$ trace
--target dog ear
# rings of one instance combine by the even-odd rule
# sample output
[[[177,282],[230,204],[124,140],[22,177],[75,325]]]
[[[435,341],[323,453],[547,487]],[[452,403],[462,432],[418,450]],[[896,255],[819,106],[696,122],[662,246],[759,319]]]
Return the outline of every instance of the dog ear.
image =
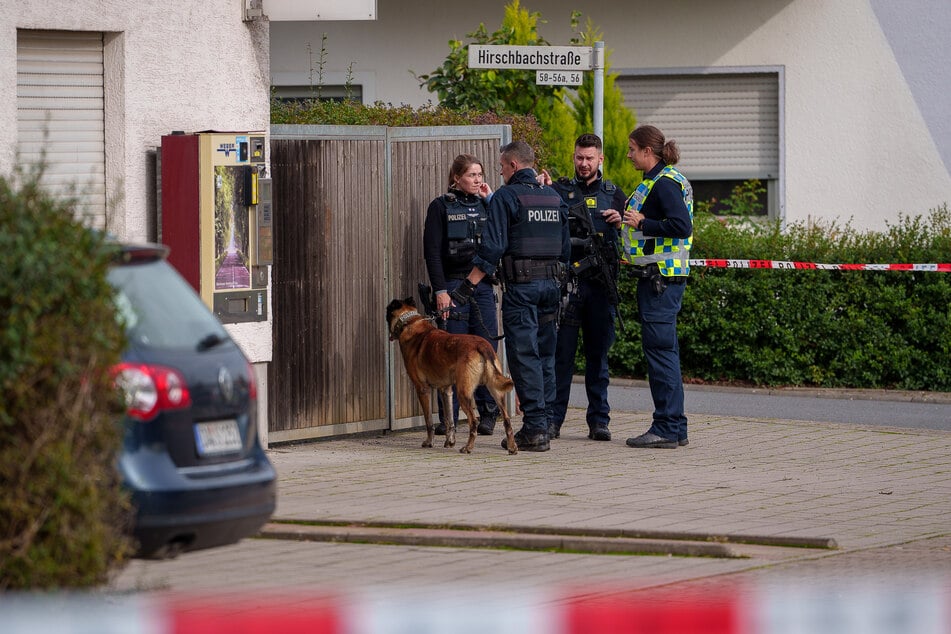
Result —
[[[385,319],[387,324],[389,324],[393,313],[404,304],[399,300],[394,299],[389,304],[386,309],[386,314]]]
[[[411,296],[404,299],[403,302],[407,305],[411,306],[415,308],[416,306],[415,299]]]

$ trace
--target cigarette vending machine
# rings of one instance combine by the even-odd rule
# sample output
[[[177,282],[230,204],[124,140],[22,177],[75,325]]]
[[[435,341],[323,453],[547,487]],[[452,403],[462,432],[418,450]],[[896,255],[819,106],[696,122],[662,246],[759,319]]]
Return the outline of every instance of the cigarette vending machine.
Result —
[[[264,132],[203,132],[198,133],[174,133],[162,137],[160,160],[160,241],[170,247],[169,261],[195,289],[223,323],[267,321],[267,267],[272,261],[271,182],[266,176]]]

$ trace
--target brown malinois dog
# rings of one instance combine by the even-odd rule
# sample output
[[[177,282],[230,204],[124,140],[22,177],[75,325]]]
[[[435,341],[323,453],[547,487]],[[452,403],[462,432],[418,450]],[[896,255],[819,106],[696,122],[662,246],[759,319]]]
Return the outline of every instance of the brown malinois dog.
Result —
[[[391,340],[398,340],[406,371],[414,385],[425,419],[427,436],[421,447],[428,448],[433,447],[434,429],[431,417],[430,390],[435,387],[439,392],[446,421],[446,434],[445,447],[453,447],[455,443],[455,424],[452,405],[452,387],[456,387],[456,395],[469,423],[469,434],[467,444],[460,449],[460,453],[471,453],[475,443],[478,421],[475,415],[474,393],[479,385],[485,385],[495,400],[503,417],[509,455],[517,453],[511,421],[503,399],[514,386],[512,379],[504,374],[497,356],[490,343],[481,337],[468,334],[452,334],[437,328],[431,319],[418,313],[413,297],[401,300],[395,299],[387,306],[386,317]]]

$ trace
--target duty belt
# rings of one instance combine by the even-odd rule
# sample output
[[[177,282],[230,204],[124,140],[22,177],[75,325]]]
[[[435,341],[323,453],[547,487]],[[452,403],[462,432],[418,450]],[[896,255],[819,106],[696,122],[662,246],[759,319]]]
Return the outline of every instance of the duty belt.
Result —
[[[547,279],[561,279],[564,272],[564,265],[556,259],[521,259],[506,257],[502,261],[502,272],[507,283],[524,283],[536,280]]]
[[[634,277],[646,279],[661,275],[659,267],[655,262],[646,266],[639,266],[633,265],[626,267]],[[684,284],[686,281],[686,276],[663,276],[664,281],[669,284]]]

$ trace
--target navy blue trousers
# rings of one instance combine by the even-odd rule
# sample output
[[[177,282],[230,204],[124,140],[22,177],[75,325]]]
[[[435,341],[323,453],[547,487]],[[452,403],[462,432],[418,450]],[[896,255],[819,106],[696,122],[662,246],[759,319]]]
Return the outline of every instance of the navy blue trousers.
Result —
[[[528,437],[547,432],[549,423],[552,419],[552,404],[555,398],[555,354],[557,334],[555,319],[560,300],[560,284],[555,280],[544,279],[523,283],[507,283],[502,302],[502,314],[507,360],[523,414],[522,431]]]
[[[687,419],[684,413],[684,393],[677,333],[677,316],[681,308],[685,284],[668,284],[663,293],[657,294],[650,279],[643,278],[638,281],[637,298],[641,327],[642,345],[648,368],[648,379],[654,406],[653,421],[649,431],[668,440],[681,440],[687,438]]]
[[[553,413],[552,426],[559,429],[564,421],[569,401],[579,335],[581,336],[585,363],[585,386],[588,403],[586,419],[590,429],[610,422],[610,407],[608,401],[609,372],[608,367],[608,353],[615,340],[615,311],[602,284],[588,280],[582,280],[575,291],[570,295],[558,329],[555,369],[556,381],[556,396],[552,407]]]

